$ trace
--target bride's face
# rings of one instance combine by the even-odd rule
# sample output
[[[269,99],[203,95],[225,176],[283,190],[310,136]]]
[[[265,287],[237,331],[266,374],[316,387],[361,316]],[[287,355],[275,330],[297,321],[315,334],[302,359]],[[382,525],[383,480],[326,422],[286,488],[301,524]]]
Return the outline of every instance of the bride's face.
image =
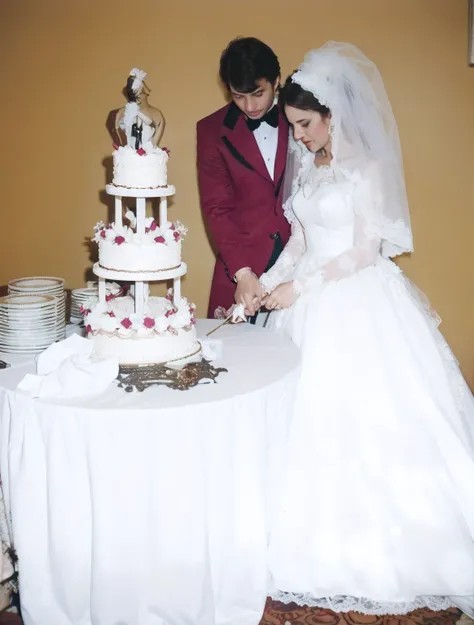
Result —
[[[287,118],[293,128],[294,139],[297,141],[302,141],[311,152],[315,153],[319,150],[327,145],[330,137],[329,132],[330,116],[324,117],[319,113],[315,111],[299,109],[291,106],[286,106],[285,111]]]

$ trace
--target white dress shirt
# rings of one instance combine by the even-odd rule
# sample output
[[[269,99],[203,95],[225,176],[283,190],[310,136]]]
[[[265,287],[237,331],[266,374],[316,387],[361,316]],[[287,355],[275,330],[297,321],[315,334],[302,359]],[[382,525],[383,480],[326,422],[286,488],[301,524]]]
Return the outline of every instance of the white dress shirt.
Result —
[[[274,179],[274,172],[275,162],[278,140],[278,127],[275,128],[263,121],[258,128],[253,131],[254,136],[268,171],[271,178]]]

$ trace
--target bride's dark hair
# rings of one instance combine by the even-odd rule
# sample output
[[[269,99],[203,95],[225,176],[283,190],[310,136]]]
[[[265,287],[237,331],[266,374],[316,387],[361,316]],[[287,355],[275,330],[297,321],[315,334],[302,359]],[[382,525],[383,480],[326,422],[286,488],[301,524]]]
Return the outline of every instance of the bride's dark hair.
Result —
[[[330,109],[326,106],[320,103],[318,99],[310,92],[304,89],[298,84],[292,81],[293,73],[287,79],[279,94],[279,103],[284,111],[284,106],[291,106],[298,109],[314,111],[318,113],[324,118],[330,114]]]
[[[132,87],[135,77],[133,76],[129,76],[126,85],[125,90],[128,102],[137,102],[138,98]]]

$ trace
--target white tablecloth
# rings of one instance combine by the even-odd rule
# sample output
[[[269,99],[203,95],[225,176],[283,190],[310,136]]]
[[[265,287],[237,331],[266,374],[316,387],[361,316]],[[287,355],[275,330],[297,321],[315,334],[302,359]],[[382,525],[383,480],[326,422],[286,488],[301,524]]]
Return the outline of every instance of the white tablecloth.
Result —
[[[222,328],[213,337],[223,339],[222,365],[230,372],[221,374],[217,383],[177,392],[160,386],[130,395],[115,386],[99,397],[72,401],[34,400],[14,390],[25,373],[35,371],[31,359],[2,356],[14,366],[0,373],[0,466],[7,509],[12,516],[12,533],[19,560],[21,598],[25,625],[258,625],[267,591],[266,549],[268,521],[278,481],[278,467],[284,451],[288,420],[299,362],[298,350],[289,342],[267,331],[244,324]],[[201,335],[216,322],[203,320],[197,324]]]

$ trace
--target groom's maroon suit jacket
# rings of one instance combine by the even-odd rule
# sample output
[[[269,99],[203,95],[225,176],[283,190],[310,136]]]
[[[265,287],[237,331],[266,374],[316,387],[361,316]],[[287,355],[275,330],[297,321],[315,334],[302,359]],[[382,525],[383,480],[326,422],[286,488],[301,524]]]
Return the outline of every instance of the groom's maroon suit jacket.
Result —
[[[232,278],[240,268],[249,267],[259,276],[265,271],[273,252],[277,232],[285,246],[290,234],[290,227],[283,214],[281,199],[283,178],[287,153],[289,128],[283,114],[279,114],[278,141],[273,181],[269,174],[253,134],[248,127],[244,116],[233,102],[197,123],[197,166],[202,210],[214,244],[217,255],[209,302],[208,316],[213,318],[215,309],[219,306],[227,308],[233,304],[236,285]]]

